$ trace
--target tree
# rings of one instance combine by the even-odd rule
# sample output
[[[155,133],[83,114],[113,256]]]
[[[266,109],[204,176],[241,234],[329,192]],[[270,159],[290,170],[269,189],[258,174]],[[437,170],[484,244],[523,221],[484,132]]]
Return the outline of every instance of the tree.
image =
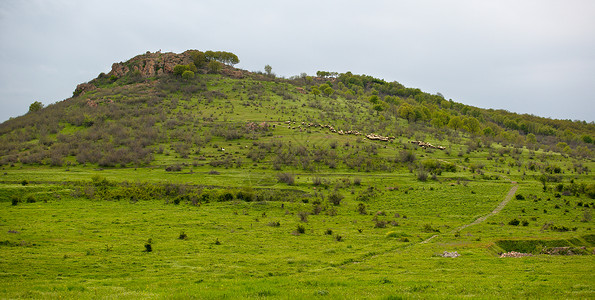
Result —
[[[328,88],[325,88],[323,92],[328,96],[331,96],[334,92],[334,90],[330,87],[326,87]]]
[[[210,61],[208,64],[208,68],[211,73],[215,73],[215,74],[220,72],[222,68],[222,64],[220,62],[216,61]]]
[[[467,131],[471,133],[476,134],[480,132],[481,128],[481,126],[479,122],[476,118],[472,117],[468,117],[463,120],[463,122],[464,126]]]
[[[371,103],[376,104],[378,103],[379,99],[377,95],[372,95],[369,100]]]
[[[320,96],[321,92],[317,87],[313,87],[311,91],[311,92],[315,97],[316,98],[319,94]]]
[[[449,120],[448,127],[449,127],[455,130],[460,129],[463,125],[463,123],[460,117],[458,116],[454,116]]]
[[[43,104],[37,100],[30,105],[29,110],[30,114],[32,112],[36,112],[42,109],[43,108]]]
[[[270,76],[272,71],[272,67],[271,66],[267,64],[268,65],[265,65],[264,69],[267,74],[268,75]]]

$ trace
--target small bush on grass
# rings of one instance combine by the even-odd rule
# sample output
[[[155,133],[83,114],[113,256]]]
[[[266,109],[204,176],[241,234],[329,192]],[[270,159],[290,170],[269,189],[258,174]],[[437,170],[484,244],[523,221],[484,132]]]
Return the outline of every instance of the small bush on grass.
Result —
[[[330,202],[334,205],[338,206],[344,197],[344,196],[339,193],[336,191],[331,194],[330,194],[328,198],[329,202]]]
[[[325,231],[325,235],[332,235],[333,233],[332,229],[328,229]]]
[[[367,215],[366,207],[364,203],[359,203],[357,209],[358,212],[362,215]]]
[[[301,211],[299,212],[298,213],[299,218],[300,216],[300,221],[305,222],[309,221],[308,220],[308,217],[309,213],[305,211]]]
[[[278,182],[285,183],[289,185],[293,185],[295,181],[294,175],[289,173],[279,173],[278,175],[277,173]]]
[[[520,224],[520,221],[516,219],[514,219],[510,221],[509,220],[508,225],[517,226]]]
[[[187,234],[184,233],[186,232],[181,232],[178,238],[178,239],[182,240],[186,240],[188,238]]]
[[[145,252],[152,252],[153,248],[152,250],[152,240],[150,237],[145,244],[144,246],[145,248]]]
[[[271,221],[273,222],[269,222],[267,225],[267,226],[274,227],[280,227],[280,222],[278,221]]]
[[[433,227],[431,226],[433,225],[428,224],[424,224],[423,228],[422,226],[422,231],[428,233],[440,232],[440,230]]]
[[[296,231],[299,234],[305,234],[306,229],[305,228],[303,225],[298,225]]]

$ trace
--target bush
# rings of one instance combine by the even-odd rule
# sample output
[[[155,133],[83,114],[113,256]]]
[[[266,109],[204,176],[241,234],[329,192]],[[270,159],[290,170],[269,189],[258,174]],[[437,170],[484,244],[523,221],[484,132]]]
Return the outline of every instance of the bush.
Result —
[[[296,231],[296,232],[300,234],[304,234],[306,230],[304,226],[302,225],[298,225]]]
[[[152,240],[150,237],[147,242],[146,242],[144,246],[145,248],[145,252],[152,252]]]
[[[332,235],[333,233],[332,229],[328,229],[325,231],[325,235]]]
[[[308,220],[308,215],[309,213],[305,211],[301,211],[299,212],[298,213],[299,218],[300,216],[300,221],[305,222],[309,221]]]
[[[190,71],[191,70],[187,70],[182,73],[182,78],[185,80],[189,80],[193,78],[194,78],[195,75],[194,72]]]
[[[277,173],[278,182],[285,183],[289,185],[293,185],[295,181],[294,175],[289,173],[279,173],[278,175]]]
[[[340,205],[340,203],[344,198],[345,197],[336,191],[331,194],[330,194],[328,198],[329,202],[330,202],[334,205]]]
[[[430,224],[424,224],[424,227],[423,225],[422,231],[428,233],[439,232],[441,231],[437,229],[432,227]]]
[[[524,200],[525,199],[523,195],[521,194],[516,194],[516,196],[515,196],[517,200]]]
[[[423,181],[423,182],[427,181],[428,176],[428,172],[426,171],[422,168],[420,168],[417,173],[417,178],[419,181]]]
[[[520,224],[520,221],[516,219],[514,219],[510,221],[509,220],[508,225],[517,226]]]
[[[186,232],[181,232],[178,238],[178,239],[182,240],[186,240],[188,237],[187,238],[187,234],[184,233]]]
[[[359,203],[357,209],[358,212],[362,215],[367,215],[366,207],[364,203]]]

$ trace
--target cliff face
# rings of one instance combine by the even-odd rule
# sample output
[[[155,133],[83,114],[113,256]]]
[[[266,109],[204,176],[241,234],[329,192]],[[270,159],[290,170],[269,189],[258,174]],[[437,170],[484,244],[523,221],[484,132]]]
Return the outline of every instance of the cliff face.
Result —
[[[112,70],[106,75],[110,76],[114,75],[117,77],[123,76],[131,71],[139,71],[143,77],[151,77],[161,75],[165,73],[173,73],[174,66],[181,64],[187,64],[192,63],[190,52],[193,50],[189,50],[179,54],[170,52],[164,53],[159,52],[152,53],[148,51],[145,54],[139,55],[125,62],[115,63],[112,66]]]

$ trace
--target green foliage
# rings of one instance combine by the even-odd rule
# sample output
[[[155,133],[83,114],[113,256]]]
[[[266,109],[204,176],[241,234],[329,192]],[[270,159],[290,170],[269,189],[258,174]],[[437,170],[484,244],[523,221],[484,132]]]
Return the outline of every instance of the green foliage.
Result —
[[[189,70],[187,70],[182,73],[181,77],[186,80],[190,80],[190,79],[194,78],[195,73]]]
[[[34,101],[29,107],[29,113],[31,113],[39,111],[43,108],[43,104],[40,102],[38,101]]]
[[[234,65],[239,63],[240,61],[238,57],[234,54],[230,52],[220,51],[211,51],[209,50],[204,53],[206,60],[210,62],[218,62],[230,65]],[[211,65],[209,62],[209,69]]]

